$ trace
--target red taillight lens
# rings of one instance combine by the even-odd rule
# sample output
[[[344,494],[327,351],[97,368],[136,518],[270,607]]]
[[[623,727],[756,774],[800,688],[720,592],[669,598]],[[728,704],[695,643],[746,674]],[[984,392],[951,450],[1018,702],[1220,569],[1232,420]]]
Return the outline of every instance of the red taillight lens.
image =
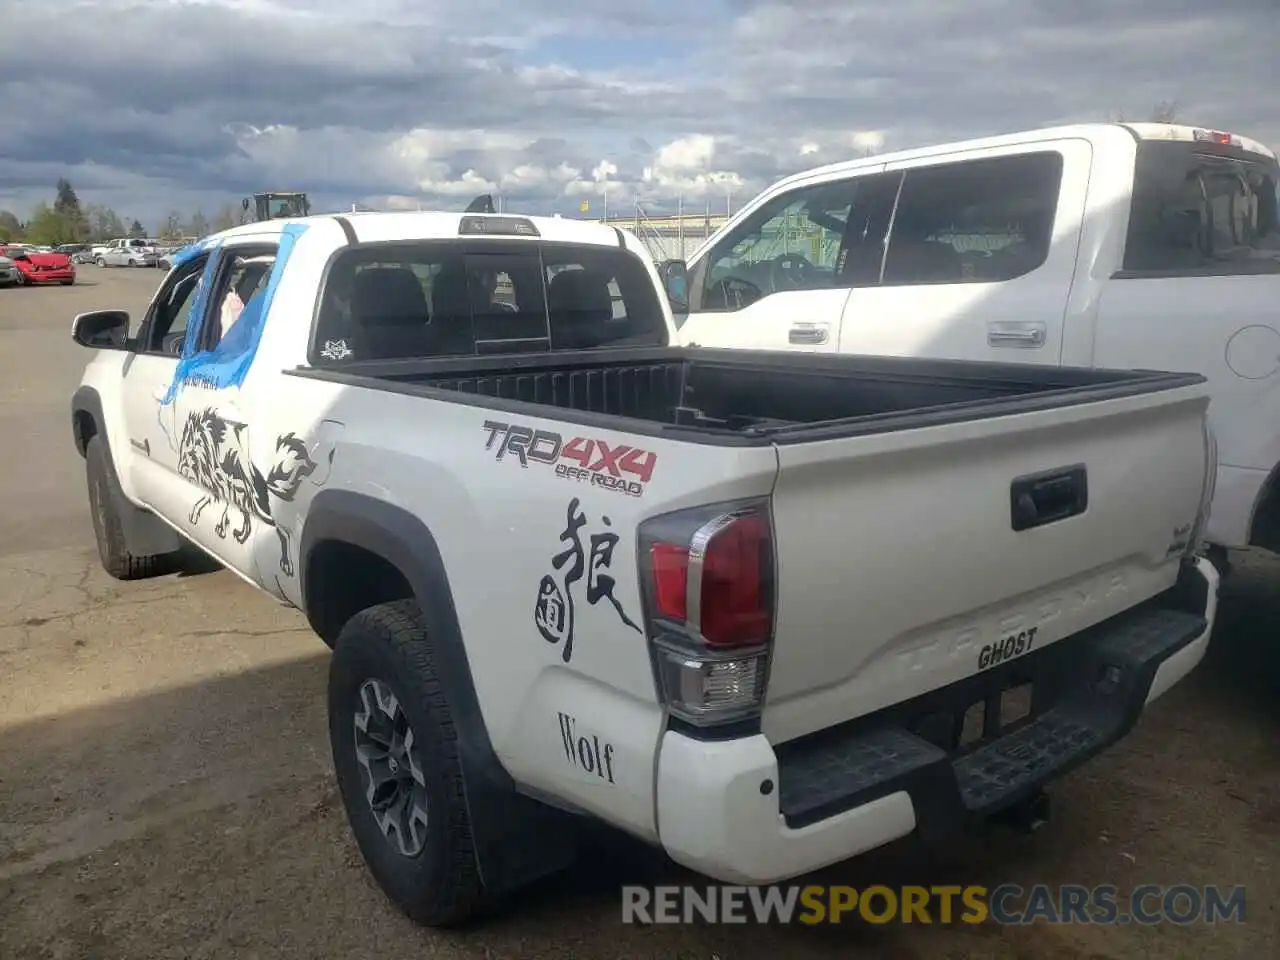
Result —
[[[657,615],[683,623],[687,616],[688,548],[668,543],[658,542],[651,546],[650,554],[654,585],[654,599]]]
[[[765,642],[770,634],[772,617],[767,592],[769,532],[765,519],[757,514],[750,514],[736,519],[714,535],[707,547],[702,574],[700,632],[708,645],[719,647],[747,646]]]
[[[772,627],[772,563],[769,519],[760,513],[746,512],[739,515],[722,515],[689,533],[690,539],[703,540],[693,552],[701,555],[700,573],[694,572],[695,582],[690,585],[691,545],[661,540],[649,542],[652,613],[661,619],[691,626],[706,645],[719,648],[752,646],[768,641]],[[697,592],[696,602],[690,603],[690,586]]]

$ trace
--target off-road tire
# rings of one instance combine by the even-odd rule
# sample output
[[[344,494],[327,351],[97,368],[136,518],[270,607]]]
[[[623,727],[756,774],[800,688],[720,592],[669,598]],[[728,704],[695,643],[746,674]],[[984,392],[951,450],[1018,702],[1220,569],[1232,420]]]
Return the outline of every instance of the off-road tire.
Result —
[[[167,554],[139,556],[131,553],[126,549],[122,525],[111,496],[111,476],[107,450],[100,436],[94,436],[88,441],[85,457],[89,504],[100,560],[106,572],[116,579],[129,580],[149,578],[165,572],[172,556]]]
[[[433,651],[416,601],[401,600],[370,607],[353,616],[339,633],[331,661],[328,686],[329,735],[338,784],[349,823],[370,872],[387,897],[413,921],[432,928],[460,925],[485,911],[490,902],[479,877],[457,748],[456,732],[444,688],[435,669]],[[419,746],[426,788],[427,823],[425,847],[411,858],[396,849],[378,826],[367,800],[356,750],[355,715],[361,709],[360,688],[368,680],[379,680],[394,692]]]

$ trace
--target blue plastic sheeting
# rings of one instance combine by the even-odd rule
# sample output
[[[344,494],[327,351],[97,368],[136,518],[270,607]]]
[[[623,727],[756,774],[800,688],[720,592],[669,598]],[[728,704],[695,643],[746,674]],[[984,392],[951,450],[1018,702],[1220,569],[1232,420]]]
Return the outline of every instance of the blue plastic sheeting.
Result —
[[[196,324],[188,327],[182,358],[177,365],[174,378],[162,402],[171,403],[183,386],[190,384],[217,390],[240,386],[252,365],[278,283],[297,240],[307,229],[307,225],[289,224],[283,227],[278,252],[265,290],[251,298],[232,327],[212,351],[193,352],[198,341],[218,258],[212,256],[201,278],[190,316],[201,318]]]
[[[181,248],[172,255],[171,262],[171,267],[175,267],[187,262],[206,251],[219,245],[220,240],[213,238],[206,238]]]

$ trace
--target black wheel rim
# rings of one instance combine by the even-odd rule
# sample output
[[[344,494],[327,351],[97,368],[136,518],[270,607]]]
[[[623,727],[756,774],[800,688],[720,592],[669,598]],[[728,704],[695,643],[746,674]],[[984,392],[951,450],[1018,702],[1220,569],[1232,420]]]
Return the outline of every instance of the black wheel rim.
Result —
[[[425,847],[427,839],[428,803],[425,776],[417,738],[396,695],[385,682],[370,678],[360,686],[353,724],[355,752],[365,796],[370,812],[384,837],[404,857],[416,857]]]

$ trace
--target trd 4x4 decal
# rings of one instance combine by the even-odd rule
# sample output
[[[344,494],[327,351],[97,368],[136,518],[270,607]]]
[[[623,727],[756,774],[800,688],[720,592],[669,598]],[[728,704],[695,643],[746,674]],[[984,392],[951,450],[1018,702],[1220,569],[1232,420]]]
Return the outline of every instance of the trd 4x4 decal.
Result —
[[[488,433],[485,450],[495,450],[495,459],[501,461],[510,457],[526,468],[535,463],[553,467],[558,477],[640,497],[652,476],[658,460],[657,453],[622,444],[613,445],[601,439],[583,436],[566,437],[558,432],[521,425],[485,420],[482,427]]]

